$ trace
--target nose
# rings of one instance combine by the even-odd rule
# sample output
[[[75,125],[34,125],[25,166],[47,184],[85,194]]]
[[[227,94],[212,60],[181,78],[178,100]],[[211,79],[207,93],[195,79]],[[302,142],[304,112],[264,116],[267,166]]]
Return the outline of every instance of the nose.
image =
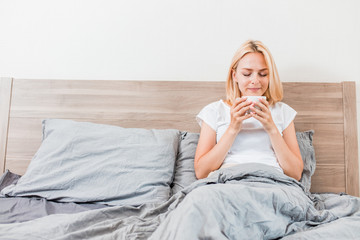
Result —
[[[251,84],[255,84],[259,83],[259,79],[257,74],[252,74],[252,76],[250,80],[251,82]]]

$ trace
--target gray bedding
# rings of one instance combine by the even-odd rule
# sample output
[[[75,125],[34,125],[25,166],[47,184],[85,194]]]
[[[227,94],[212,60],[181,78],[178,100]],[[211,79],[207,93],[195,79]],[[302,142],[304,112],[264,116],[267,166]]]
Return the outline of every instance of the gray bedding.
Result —
[[[248,164],[231,168],[218,170],[209,178],[197,181],[186,188],[178,192],[167,201],[161,204],[154,203],[137,206],[116,206],[98,209],[72,214],[56,214],[21,223],[0,224],[0,239],[56,239],[281,239],[360,239],[360,199],[352,196],[332,194],[311,194],[304,191],[304,187],[296,181],[268,166],[255,164]]]
[[[0,196],[0,224],[12,223],[19,222],[23,222],[31,220],[53,214],[71,214],[85,211],[90,210],[108,207],[108,205],[92,203],[65,203],[53,201],[38,197],[4,197]],[[16,184],[21,176],[13,173],[8,170],[0,177],[0,191],[4,188],[12,184]]]
[[[151,202],[162,202],[167,200],[171,194],[171,183],[174,175],[175,163],[180,137],[179,129],[158,129],[126,128],[110,125],[61,119],[47,119],[42,121],[43,131],[43,140],[40,147],[31,160],[26,172],[19,180],[16,185],[11,185],[1,190],[1,194],[11,197],[23,197],[36,196],[56,201],[67,202],[96,202],[102,204],[112,205],[141,204]]]

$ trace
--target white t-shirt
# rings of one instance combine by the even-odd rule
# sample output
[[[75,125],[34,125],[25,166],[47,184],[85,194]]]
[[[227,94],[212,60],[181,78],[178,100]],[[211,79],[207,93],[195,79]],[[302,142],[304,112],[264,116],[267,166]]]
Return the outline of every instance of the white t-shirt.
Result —
[[[243,121],[242,129],[237,136],[224,161],[222,166],[229,164],[254,163],[263,163],[274,167],[283,172],[283,171],[278,162],[274,151],[271,144],[270,138],[260,122],[254,118],[250,118]],[[202,121],[203,121],[216,131],[216,141],[218,142],[225,132],[230,123],[230,106],[223,102],[223,100],[219,100],[204,107],[196,117],[196,119],[201,127]],[[282,102],[279,102],[269,107],[273,120],[281,134],[289,125],[294,119],[297,113],[293,108]]]

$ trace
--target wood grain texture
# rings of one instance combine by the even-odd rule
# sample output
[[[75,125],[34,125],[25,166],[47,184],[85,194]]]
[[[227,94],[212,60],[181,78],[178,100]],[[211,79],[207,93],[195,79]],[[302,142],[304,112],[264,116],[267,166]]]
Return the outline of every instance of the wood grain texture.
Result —
[[[20,174],[24,174],[31,159],[36,152],[41,143],[41,120],[47,118],[59,118],[115,125],[125,127],[154,128],[173,128],[185,131],[199,132],[200,128],[195,120],[195,115],[208,103],[225,98],[225,82],[131,81],[65,80],[36,80],[14,79],[13,86],[6,158],[6,168]],[[348,105],[355,103],[355,91],[348,95],[349,88],[354,90],[353,86],[340,83],[284,83],[284,102],[288,104],[298,112],[295,122],[296,130],[301,131],[314,129],[314,143],[317,165],[313,179],[312,192],[346,192],[354,195],[359,186],[356,176],[358,177],[356,125],[356,116],[347,111]]]
[[[311,180],[312,183],[311,188],[311,192],[316,193],[328,192],[339,193],[343,193],[347,192],[345,181],[346,177],[345,172],[345,168],[343,164],[333,165],[329,164],[321,165],[321,164],[316,166],[316,170]]]
[[[305,82],[303,83],[284,83],[284,96],[283,101],[289,105],[297,111],[296,123],[326,123],[328,124],[343,123],[342,98],[342,88],[340,83],[309,83]]]
[[[312,129],[315,132],[313,136],[313,144],[316,151],[316,160],[317,164],[338,164],[340,159],[344,159],[344,139],[343,124],[336,124],[308,123],[296,123],[296,131],[304,131]]]
[[[357,123],[356,116],[357,118],[356,103],[356,92],[355,82],[343,82],[343,105],[344,117],[345,153],[345,169],[347,178],[346,179],[346,188],[348,193],[355,196],[359,196],[359,185],[358,187],[359,179],[359,174],[358,170],[359,166],[358,161],[358,150],[357,127]]]
[[[4,172],[5,170],[6,153],[7,143],[8,129],[9,117],[10,105],[11,101],[12,79],[10,78],[0,78],[0,168],[1,172]]]

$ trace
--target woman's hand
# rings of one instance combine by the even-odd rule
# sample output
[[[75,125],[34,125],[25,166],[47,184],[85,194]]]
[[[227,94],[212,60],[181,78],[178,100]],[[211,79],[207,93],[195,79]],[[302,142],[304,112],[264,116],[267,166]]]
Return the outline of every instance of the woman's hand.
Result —
[[[250,110],[251,102],[245,101],[247,100],[246,96],[241,98],[236,98],[233,104],[230,109],[231,120],[230,123],[229,128],[237,133],[239,133],[242,127],[242,122],[246,119],[247,119],[253,116],[250,114],[246,114],[247,111]]]
[[[259,102],[254,102],[250,107],[251,111],[252,111],[250,115],[256,119],[261,122],[266,132],[271,133],[274,131],[278,131],[276,126],[272,118],[271,111],[270,113],[269,107],[269,103],[265,99],[259,98]],[[256,106],[260,108],[260,110],[254,107]]]

